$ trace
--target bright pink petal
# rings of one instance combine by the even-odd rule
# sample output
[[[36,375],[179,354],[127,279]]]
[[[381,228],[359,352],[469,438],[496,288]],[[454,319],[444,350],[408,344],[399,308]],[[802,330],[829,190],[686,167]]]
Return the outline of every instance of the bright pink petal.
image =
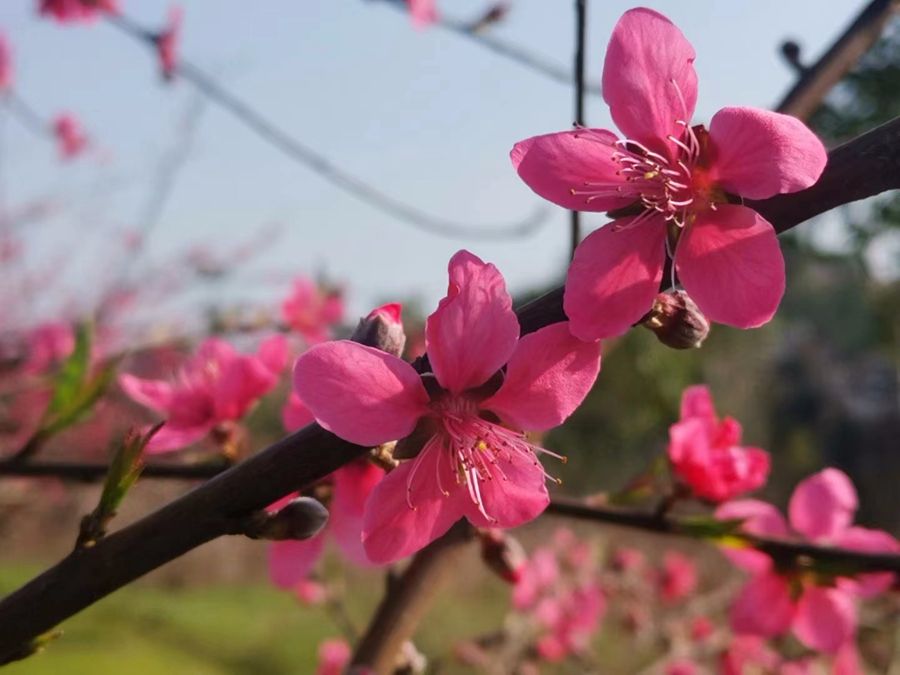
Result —
[[[498,452],[492,465],[493,473],[492,478],[479,481],[478,488],[487,518],[471,498],[466,501],[466,516],[475,526],[509,528],[516,527],[532,520],[542,513],[550,502],[546,486],[546,476],[537,458],[533,456],[529,458],[515,453],[506,454]]]
[[[848,476],[841,471],[833,468],[827,468],[805,479],[798,484],[791,497],[788,510],[790,524],[796,531],[812,541],[821,540],[832,540],[841,535],[851,524],[858,505],[858,499],[856,491]]]
[[[367,501],[363,521],[363,546],[370,561],[377,564],[392,562],[416,552],[445,533],[456,522],[464,516],[468,497],[466,491],[458,486],[449,450],[436,443],[431,443],[422,450],[416,459],[403,462],[377,485]]]
[[[790,587],[788,581],[776,574],[764,573],[751,578],[735,599],[730,611],[730,623],[733,631],[740,634],[748,634],[766,637],[774,637],[785,633],[789,629],[794,618],[795,608],[790,596]]]
[[[160,380],[152,380],[139,378],[129,374],[121,374],[118,379],[120,386],[129,397],[138,403],[160,413],[165,413],[170,410],[172,403],[172,387],[170,383]]]
[[[724,204],[699,214],[694,221],[686,225],[676,249],[676,264],[679,277],[686,290],[706,316],[713,321],[743,328],[757,327],[768,322],[777,310],[785,288],[784,262],[774,228],[756,212],[744,206]]]
[[[860,656],[858,650],[854,641],[849,641],[840,648],[835,656],[833,664],[833,675],[865,675],[865,671],[861,664]]]
[[[776,194],[796,192],[812,185],[820,176],[827,162],[827,153],[822,143],[804,123],[791,116],[754,108],[730,107],[721,110],[712,117],[709,130],[714,159],[712,169],[713,178],[725,190],[749,199],[764,199]]]
[[[218,420],[237,420],[246,415],[252,405],[277,383],[277,375],[270,371],[257,358],[241,355],[228,361],[220,375],[212,386],[215,415]]]
[[[855,635],[857,620],[855,602],[852,595],[838,588],[812,587],[806,589],[798,602],[796,615],[793,626],[794,633],[801,642],[812,649],[827,653],[835,653]]]
[[[789,533],[787,524],[779,511],[772,505],[759,500],[747,499],[727,502],[716,509],[715,517],[720,520],[734,520],[739,519],[743,521],[741,529],[748,533],[764,536],[787,537]],[[772,568],[772,560],[768,555],[752,548],[723,548],[722,553],[737,566],[750,573],[756,575],[766,572]]]
[[[619,149],[614,145],[618,138],[611,132],[600,129],[579,129],[529,138],[516,144],[510,154],[512,162],[522,180],[538,195],[567,209],[582,211],[606,211],[623,207],[634,201],[634,197],[624,198],[617,194],[617,188],[625,183],[620,173],[621,166],[611,157]]]
[[[682,394],[680,412],[681,419],[692,417],[712,418],[716,418],[716,412],[709,388],[705,385],[695,385],[686,388]]]
[[[496,394],[482,403],[481,407],[495,412],[509,425],[521,430],[542,431],[558,426],[578,407],[594,384],[600,368],[600,346],[596,343],[583,342],[572,335],[567,322],[561,322],[543,328],[520,339],[508,366],[504,382]]]
[[[835,537],[834,545],[847,549],[872,553],[900,553],[900,543],[890,534],[884,531],[855,526],[848,528]],[[890,589],[896,581],[896,575],[890,572],[861,574],[851,580],[847,580],[855,593],[865,598],[874,597]]]
[[[571,322],[570,328],[576,337],[588,341],[617,336],[625,332],[649,310],[659,290],[665,255],[665,225],[661,216],[631,227],[634,218],[621,219],[600,228],[585,238],[577,248],[567,276],[564,299],[564,309]]]
[[[290,432],[294,432],[315,421],[314,416],[302,402],[296,392],[292,391],[289,396],[282,409],[282,423],[286,431]]]
[[[160,454],[177,450],[187,447],[203,439],[213,428],[213,422],[192,426],[178,426],[169,421],[153,437],[147,445],[145,451],[149,454]]]
[[[349,463],[334,473],[334,491],[330,509],[329,528],[345,556],[352,562],[358,565],[367,565],[371,564],[362,546],[362,527],[365,505],[375,486],[383,479],[385,472],[380,468],[367,461],[358,461]]]
[[[280,588],[287,589],[292,588],[308,576],[320,557],[324,548],[325,537],[320,534],[309,539],[300,541],[296,540],[275,541],[269,546],[269,572],[271,581]]]
[[[320,425],[344,439],[360,445],[373,446],[410,435],[418,419],[427,412],[428,396],[418,375],[409,364],[398,358],[375,349],[344,340],[316,345],[299,357],[294,368],[294,386],[301,400],[313,414]]]
[[[426,324],[426,337],[427,351],[432,369],[439,383],[447,390],[457,393],[483,384],[508,361],[516,345],[519,334],[519,325],[502,275],[493,264],[487,264],[464,249],[455,254],[449,262],[449,284],[446,297],[441,300],[437,309],[428,318]]]
[[[606,54],[602,83],[604,98],[609,105],[613,120],[626,137],[640,142],[658,152],[669,154],[674,146],[665,139],[670,135],[680,138],[685,128],[676,122],[691,123],[697,96],[697,77],[693,64],[695,57],[694,49],[679,29],[664,16],[650,9],[638,8],[625,13],[614,28]]]

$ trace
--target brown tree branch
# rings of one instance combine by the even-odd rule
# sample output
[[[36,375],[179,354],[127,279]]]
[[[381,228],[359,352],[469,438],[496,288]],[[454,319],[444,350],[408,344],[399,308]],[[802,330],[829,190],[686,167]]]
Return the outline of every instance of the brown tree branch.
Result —
[[[357,645],[351,665],[369,667],[378,675],[388,675],[394,672],[396,659],[404,642],[410,639],[443,583],[450,577],[458,564],[461,553],[471,539],[472,529],[466,521],[462,520],[454,525],[449,532],[415,555],[412,561],[400,577],[389,584],[388,589],[369,625],[365,634]]]
[[[780,566],[794,569],[809,567],[816,564],[840,568],[848,573],[858,573],[880,571],[900,572],[900,554],[863,552],[840,548],[824,546],[786,539],[774,538],[738,533],[730,537],[771,556]],[[696,521],[648,511],[591,505],[579,500],[558,498],[549,505],[546,513],[590,521],[634,528],[655,533],[699,537]]]
[[[242,462],[139,521],[102,539],[95,547],[73,553],[0,602],[0,661],[65,619],[148,572],[217,537],[238,531],[241,518],[250,512],[262,509],[286,494],[321,479],[344,464],[364,454],[368,450],[342,440],[312,424]],[[802,192],[753,204],[782,232],[834,206],[900,187],[900,173],[897,169],[900,128],[899,118],[831,152],[831,160],[817,186]],[[562,289],[556,289],[517,311],[523,334],[563,319]]]
[[[775,110],[806,120],[818,109],[829,92],[853,67],[881,36],[885,26],[900,5],[897,0],[872,0],[840,37],[815,64],[806,69],[795,84],[778,104]]]

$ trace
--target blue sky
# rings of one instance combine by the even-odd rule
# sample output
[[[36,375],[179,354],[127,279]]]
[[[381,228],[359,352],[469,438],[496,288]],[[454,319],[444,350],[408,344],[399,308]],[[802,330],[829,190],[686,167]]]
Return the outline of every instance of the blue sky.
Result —
[[[439,28],[415,32],[404,16],[374,0],[271,0],[261,4],[235,0],[185,1],[184,55],[222,78],[228,86],[287,131],[378,188],[436,215],[485,226],[517,220],[532,212],[540,202],[518,179],[507,160],[511,145],[524,137],[567,128],[573,119],[571,90]],[[429,309],[446,288],[445,261],[462,246],[499,265],[514,291],[547,284],[561,275],[567,255],[567,213],[549,205],[552,216],[538,233],[524,240],[490,243],[443,239],[416,231],[341,192],[276,152],[224,112],[211,107],[203,117],[193,152],[143,260],[173,266],[174,255],[197,242],[227,248],[238,245],[266,223],[281,223],[282,237],[214,295],[218,300],[274,299],[286,289],[290,274],[324,272],[349,286],[352,310],[361,312],[382,300],[418,296]],[[11,206],[50,195],[67,206],[55,219],[31,226],[27,236],[43,254],[68,259],[73,295],[88,297],[91,275],[109,264],[114,233],[135,224],[158,159],[171,143],[175,125],[192,98],[188,83],[161,84],[151,53],[107,25],[63,27],[37,17],[31,0],[2,0],[0,25],[15,47],[17,90],[46,116],[64,108],[78,114],[103,149],[104,156],[61,166],[52,149],[7,118],[0,125],[3,199]],[[695,45],[701,85],[695,122],[706,121],[722,105],[772,106],[794,78],[778,55],[778,43],[787,36],[801,43],[807,60],[818,56],[860,9],[860,2],[811,0],[735,2],[684,0],[645,3],[669,16]],[[572,58],[573,3],[567,0],[514,0],[512,13],[496,34],[566,67]],[[593,0],[589,5],[588,76],[597,82],[610,29],[631,3]],[[169,3],[153,0],[121,0],[126,13],[148,26],[162,22]],[[440,8],[454,17],[476,16],[486,1],[444,0]],[[592,126],[612,125],[601,99],[589,98],[587,120]],[[602,224],[601,216],[587,217],[588,228]]]

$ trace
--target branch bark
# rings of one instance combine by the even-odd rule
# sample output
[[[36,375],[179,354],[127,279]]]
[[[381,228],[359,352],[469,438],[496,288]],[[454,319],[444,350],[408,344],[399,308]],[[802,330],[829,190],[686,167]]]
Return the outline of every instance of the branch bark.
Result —
[[[777,105],[776,110],[806,120],[818,109],[829,92],[844,77],[879,38],[892,15],[897,11],[900,4],[897,0],[872,0],[841,36],[815,64],[805,70],[794,86]]]
[[[771,538],[747,534],[736,534],[735,538],[756,549],[769,555],[783,566],[792,568],[807,567],[814,563],[825,565],[840,566],[858,573],[882,571],[900,572],[900,554],[863,552],[840,548],[817,545],[799,541]],[[638,510],[589,505],[579,500],[558,498],[551,503],[546,513],[595,522],[623,526],[658,533],[685,536],[697,536],[691,522],[674,516]]]
[[[394,672],[396,659],[404,643],[411,638],[442,584],[451,576],[459,561],[460,555],[471,539],[472,528],[466,521],[462,520],[455,524],[447,534],[436,540],[416,555],[399,579],[391,583],[357,648],[352,660],[352,665],[368,668],[378,675],[388,675]]]
[[[352,459],[362,456],[368,449],[347,443],[313,424],[269,447],[139,521],[102,539],[95,547],[74,552],[0,602],[0,662],[65,619],[148,572],[219,536],[239,532],[242,516],[265,507],[290,492],[320,480]],[[818,184],[805,191],[753,204],[782,232],[837,205],[900,187],[900,118],[841,146],[830,154],[830,162]],[[565,318],[562,308],[562,289],[556,289],[517,311],[523,334]]]

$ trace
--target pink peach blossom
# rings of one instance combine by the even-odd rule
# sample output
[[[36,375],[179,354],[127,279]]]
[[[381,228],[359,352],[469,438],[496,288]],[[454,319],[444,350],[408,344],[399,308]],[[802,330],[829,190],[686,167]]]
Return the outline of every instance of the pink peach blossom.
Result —
[[[750,578],[731,608],[730,620],[734,632],[771,637],[791,631],[805,646],[832,655],[853,640],[856,630],[856,600],[860,597],[870,597],[886,591],[894,582],[893,573],[866,573],[854,578],[839,576],[831,582],[817,580],[809,575],[781,573],[767,555],[751,549],[725,550],[725,554],[736,564],[750,573]],[[742,527],[747,533],[786,538],[791,531],[812,543],[872,552],[900,552],[900,544],[886,532],[853,526],[852,521],[858,505],[857,493],[847,474],[829,467],[798,483],[789,503],[789,524],[771,504],[755,500],[740,500],[724,504],[715,512],[719,519],[743,519]]]
[[[102,12],[116,14],[119,10],[117,0],[39,0],[39,11],[41,15],[49,16],[60,23],[81,22],[92,21]]]
[[[27,358],[23,366],[23,372],[30,374],[40,374],[45,373],[70,355],[75,347],[75,334],[70,323],[59,321],[50,321],[37,326],[27,334]]]
[[[569,334],[567,323],[554,324],[519,339],[519,325],[500,271],[466,251],[460,251],[450,260],[448,293],[426,323],[427,356],[433,373],[421,377],[405,360],[344,340],[314,346],[297,360],[294,372],[296,392],[324,428],[353,443],[370,447],[401,438],[396,455],[417,456],[400,464],[375,489],[366,507],[362,539],[367,553],[373,562],[390,562],[421,549],[464,517],[479,527],[513,528],[538,516],[547,506],[546,474],[535,453],[547,452],[529,441],[523,430],[541,431],[557,426],[571,414],[592,386],[600,367],[599,345],[582,342]]]
[[[408,7],[414,27],[418,29],[423,29],[435,23],[438,19],[438,13],[436,5],[436,0],[407,0]]]
[[[752,666],[756,666],[763,672],[776,672],[780,662],[780,656],[768,647],[763,639],[754,635],[736,635],[731,641],[727,648],[719,657],[721,675],[744,675],[749,672],[753,672]]]
[[[282,302],[281,312],[283,321],[293,330],[301,334],[308,344],[315,344],[329,339],[331,327],[341,321],[344,309],[342,295],[337,292],[324,290],[311,280],[305,277],[299,277],[294,280],[291,295]]]
[[[135,401],[166,416],[166,424],[153,438],[147,446],[148,453],[163,453],[188,446],[200,440],[220,424],[240,420],[258,400],[275,386],[287,360],[287,345],[284,336],[276,335],[262,342],[256,355],[239,354],[226,342],[217,338],[210,338],[201,344],[196,355],[186,362],[174,382],[144,379],[128,374],[119,376],[120,387]]]
[[[696,567],[692,560],[686,556],[676,551],[667,551],[663,557],[662,565],[657,578],[658,589],[662,600],[668,603],[674,603],[687,597],[695,591],[698,583]]]
[[[784,290],[784,263],[773,226],[740,200],[763,198],[804,189],[818,180],[827,160],[822,143],[797,118],[748,107],[723,108],[713,117],[709,129],[690,125],[698,93],[694,50],[680,31],[666,17],[648,8],[626,11],[614,29],[606,54],[602,86],[613,119],[626,138],[622,141],[608,130],[583,128],[526,139],[514,146],[510,157],[521,178],[537,194],[565,208],[583,211],[613,211],[627,208],[627,213],[588,236],[578,247],[568,275],[563,305],[576,336],[590,340],[622,334],[649,310],[660,288],[666,256],[674,259],[673,268],[687,292],[710,320],[743,328],[763,325],[774,315]]]
[[[12,49],[5,35],[6,34],[0,33],[0,92],[11,89],[13,82]]]
[[[721,502],[761,487],[767,480],[770,465],[768,453],[758,448],[741,446],[741,425],[730,416],[721,420],[717,418],[710,393],[707,387],[701,385],[687,388],[682,395],[681,420],[670,427],[669,436],[668,456],[677,477],[698,497],[714,502]]]
[[[56,138],[60,157],[64,159],[71,159],[81,154],[86,148],[88,144],[88,138],[84,132],[80,122],[73,114],[63,113],[56,117],[53,123],[53,132]]]
[[[179,6],[170,7],[168,22],[164,30],[156,36],[156,47],[162,75],[167,80],[173,79],[178,63],[178,55],[183,15],[183,8]]]
[[[316,675],[342,675],[346,666],[348,665],[352,655],[350,646],[345,640],[339,639],[330,639],[324,641],[319,645],[318,654],[319,662],[316,671]]]

